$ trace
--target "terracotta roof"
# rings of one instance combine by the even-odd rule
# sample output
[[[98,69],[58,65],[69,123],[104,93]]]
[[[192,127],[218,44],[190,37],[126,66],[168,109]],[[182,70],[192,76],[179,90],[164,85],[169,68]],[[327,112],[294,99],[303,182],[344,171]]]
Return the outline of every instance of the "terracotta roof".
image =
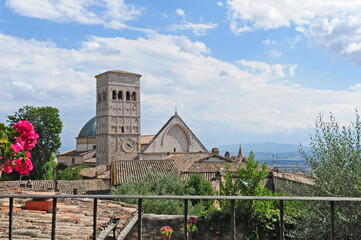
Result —
[[[141,144],[149,144],[149,142],[153,139],[155,135],[144,135],[142,136],[141,137]]]
[[[109,70],[111,71],[107,71],[103,73],[99,74],[95,76],[96,78],[102,75],[110,73],[117,73],[129,75],[133,75],[141,77],[142,75],[134,73],[124,71],[120,70]]]
[[[105,185],[103,180],[99,179],[88,179],[84,180],[58,180],[58,187],[59,193],[66,194],[73,194],[73,189],[77,188],[78,194],[85,194],[90,191],[92,192],[97,191],[102,191],[110,189]],[[30,180],[30,183],[32,186],[31,190],[36,191],[48,191],[53,192],[55,187],[54,181],[50,180]],[[9,189],[20,189],[28,183],[27,179],[26,181],[4,181],[0,182],[0,191],[5,191]],[[29,189],[26,186],[25,189]]]
[[[297,182],[309,185],[313,185],[315,184],[314,181],[313,181],[305,175],[301,173],[291,172],[293,171],[288,171],[277,169],[267,169],[268,171],[273,173],[273,176],[279,178],[295,182]]]
[[[128,182],[129,178],[132,177],[133,181],[138,182],[147,174],[148,170],[152,170],[155,172],[163,174],[179,174],[179,172],[173,161],[165,160],[121,160],[117,161],[112,161],[112,167],[111,171],[113,180],[112,178],[113,185],[119,185]]]
[[[110,173],[108,169],[107,171],[107,166],[105,165],[101,165],[91,168],[87,168],[81,169],[80,173],[83,177],[88,178],[98,178],[100,176],[108,176],[108,180],[110,177]]]
[[[58,199],[57,207],[56,234],[56,239],[82,239],[86,240],[91,238],[93,230],[93,199]],[[45,211],[23,209],[26,199],[14,198],[13,220],[13,235],[14,239],[51,239],[51,226],[52,214]],[[121,220],[118,226],[119,232],[124,229],[137,212],[137,206],[113,201],[98,200],[97,219],[97,230],[98,234],[105,228],[115,219]],[[8,239],[8,225],[9,199],[0,198],[0,239]]]
[[[92,152],[94,152],[95,155],[96,151],[95,149],[92,149],[88,151],[78,151],[75,149],[73,149],[59,154],[56,155],[59,156],[80,156],[88,154]]]

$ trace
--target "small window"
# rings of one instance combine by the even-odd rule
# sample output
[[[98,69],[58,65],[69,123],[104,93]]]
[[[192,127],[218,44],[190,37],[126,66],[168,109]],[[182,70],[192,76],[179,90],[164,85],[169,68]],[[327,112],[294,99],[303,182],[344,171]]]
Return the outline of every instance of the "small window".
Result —
[[[116,90],[113,90],[112,93],[112,99],[115,100],[116,100],[116,99],[117,95],[116,97],[117,93]]]
[[[121,132],[124,133],[124,126],[121,127]]]
[[[72,158],[72,164],[75,164],[75,158]]]
[[[98,102],[102,101],[101,100],[101,93],[98,93]]]
[[[136,101],[136,92],[133,92],[131,98],[132,101]]]
[[[176,152],[176,148],[174,148],[174,152]]]
[[[130,92],[128,90],[126,93],[126,100],[129,101],[130,99]]]
[[[123,100],[123,93],[124,92],[120,91],[118,93],[118,100]]]
[[[93,149],[96,149],[96,145],[93,145]]]

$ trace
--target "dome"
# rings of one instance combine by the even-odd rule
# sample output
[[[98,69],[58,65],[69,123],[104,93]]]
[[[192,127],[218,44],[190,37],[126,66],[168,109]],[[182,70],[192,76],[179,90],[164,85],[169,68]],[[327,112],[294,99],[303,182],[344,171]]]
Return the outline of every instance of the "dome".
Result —
[[[88,121],[81,130],[78,136],[78,138],[89,137],[95,137],[96,135],[96,117],[94,117]]]

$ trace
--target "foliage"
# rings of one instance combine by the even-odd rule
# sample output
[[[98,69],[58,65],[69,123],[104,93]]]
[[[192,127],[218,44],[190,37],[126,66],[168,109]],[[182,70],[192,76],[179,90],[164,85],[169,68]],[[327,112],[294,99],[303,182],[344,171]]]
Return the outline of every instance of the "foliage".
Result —
[[[80,173],[81,169],[85,168],[89,168],[89,166],[81,164],[73,168],[67,168],[63,170],[58,171],[57,174],[57,180],[80,180],[82,179],[82,175]]]
[[[310,138],[311,153],[307,154],[304,150],[300,151],[310,167],[310,172],[303,172],[314,180],[315,185],[306,187],[308,197],[309,196],[338,197],[359,197],[361,194],[361,123],[358,111],[356,109],[356,120],[347,126],[339,126],[334,116],[330,114],[329,121],[325,121],[321,114],[317,119],[315,125],[315,133]],[[294,232],[294,237],[300,237],[308,239],[324,239],[329,238],[330,214],[330,206],[328,202],[313,202],[305,205],[306,209],[304,213],[305,221],[301,221],[297,223],[297,231]],[[337,228],[335,239],[359,239],[361,235],[361,230],[360,226],[361,218],[361,208],[359,204],[347,202],[335,202],[335,224]]]
[[[251,239],[263,238],[272,239],[279,239],[279,201],[252,200],[242,201],[240,200],[235,203],[237,221],[237,225],[241,226],[245,237]],[[234,173],[231,173],[228,164],[226,167],[226,173],[223,181],[220,185],[220,195],[225,196],[234,196],[238,195],[245,196],[278,196],[282,194],[273,193],[264,187],[264,182],[268,174],[265,163],[259,167],[258,162],[254,160],[254,154],[251,152],[247,162],[245,168],[238,167],[237,177]],[[209,230],[211,227],[214,229],[213,233],[222,233],[230,231],[229,223],[231,218],[230,213],[230,201],[220,201],[220,209],[211,208],[202,215],[201,220],[208,225]],[[285,211],[287,229],[294,229],[293,225],[292,218],[298,217],[297,204],[291,203],[285,205]]]
[[[29,175],[31,179],[42,179],[44,174],[46,174],[43,167],[45,163],[51,160],[51,154],[57,152],[61,145],[60,138],[60,134],[62,130],[62,121],[60,120],[59,111],[58,109],[51,107],[40,107],[26,106],[19,109],[14,115],[8,116],[8,122],[12,125],[21,120],[26,120],[32,123],[36,132],[39,136],[37,145],[33,148],[31,152],[34,168]],[[19,179],[18,175],[14,174],[13,179]]]
[[[189,219],[191,220],[188,220],[187,227],[187,232],[197,232],[198,230],[197,226],[196,223],[197,225],[197,220],[193,219]],[[184,233],[185,229],[185,227],[183,223],[181,228],[180,231]]]
[[[193,187],[187,186],[187,182],[176,175],[165,175],[151,171],[148,171],[146,175],[139,182],[135,182],[131,176],[128,182],[112,189],[112,194],[123,195],[193,195],[196,191]],[[163,214],[177,214],[179,215],[184,214],[184,201],[177,200],[159,199],[155,200],[144,199],[142,203],[143,208],[146,213]],[[196,215],[205,209],[202,204],[192,203],[188,205],[189,209],[189,214],[193,214]],[[135,204],[137,203],[137,199],[121,199],[121,201]]]
[[[202,175],[200,174],[192,174],[188,179],[186,183],[186,187],[192,189],[191,194],[191,195],[206,196],[212,196],[216,193],[212,185],[208,180],[204,179]],[[191,200],[191,201],[193,205],[200,204],[205,208],[203,209],[207,209],[212,205],[214,201],[210,200]]]
[[[160,229],[161,235],[163,235],[168,236],[172,234],[173,233],[173,229],[169,226],[164,226]]]
[[[55,161],[55,154],[52,154],[50,160],[46,162],[42,168],[44,173],[42,179],[47,180],[54,180],[54,170],[56,169],[57,163]]]

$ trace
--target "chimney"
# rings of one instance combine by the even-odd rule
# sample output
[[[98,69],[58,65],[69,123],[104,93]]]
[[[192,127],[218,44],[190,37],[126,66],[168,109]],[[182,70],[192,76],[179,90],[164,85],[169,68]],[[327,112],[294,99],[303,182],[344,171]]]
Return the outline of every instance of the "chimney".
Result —
[[[219,149],[217,147],[213,147],[215,148],[212,148],[212,154],[219,155]]]

